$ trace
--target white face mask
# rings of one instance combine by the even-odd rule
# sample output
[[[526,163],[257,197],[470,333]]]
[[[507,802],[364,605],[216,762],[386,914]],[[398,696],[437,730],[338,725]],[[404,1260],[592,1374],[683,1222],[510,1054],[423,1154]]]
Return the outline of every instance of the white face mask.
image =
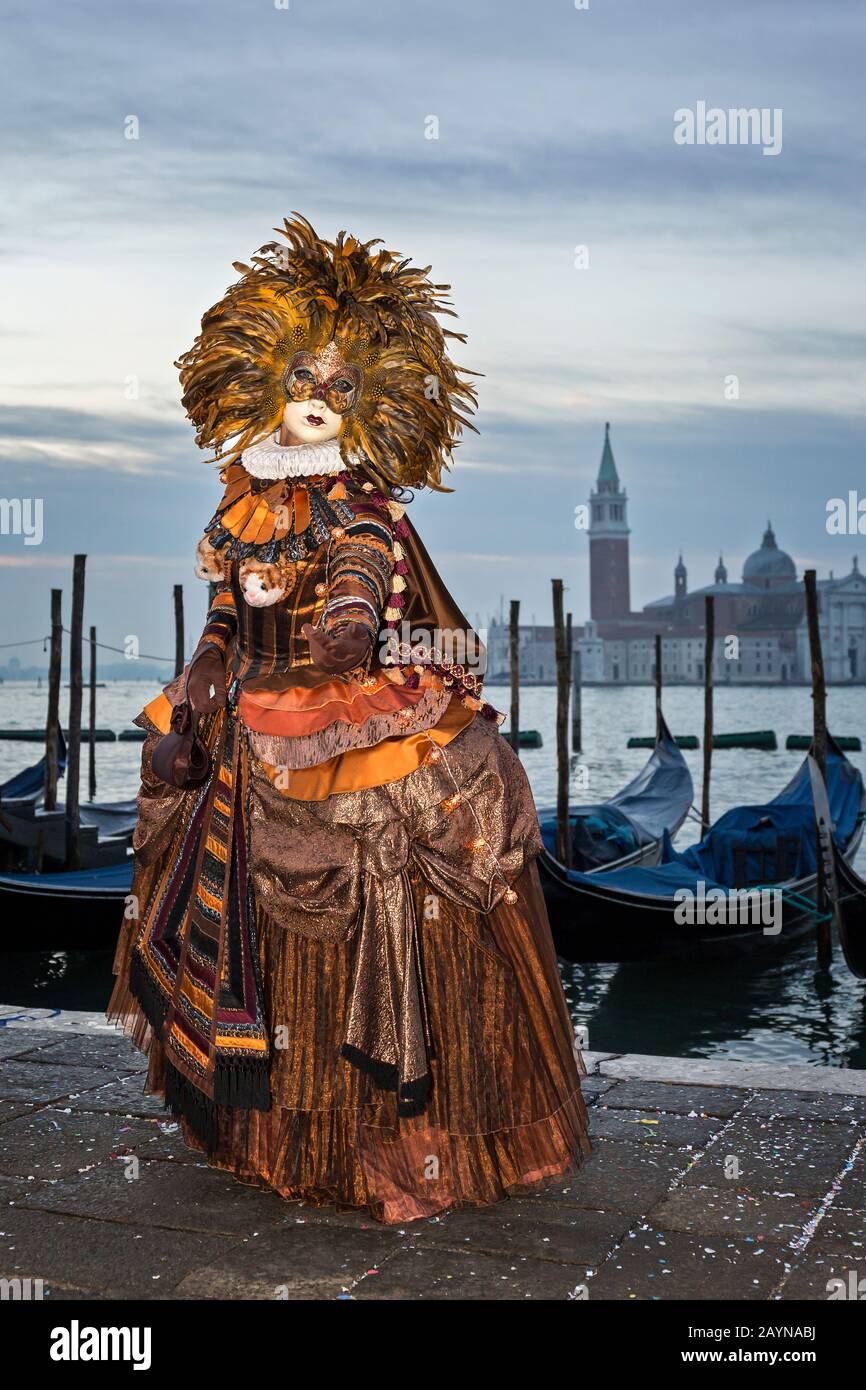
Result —
[[[343,428],[344,417],[331,410],[324,401],[314,396],[306,401],[287,400],[283,414],[283,425],[293,444],[322,443],[338,438]]]

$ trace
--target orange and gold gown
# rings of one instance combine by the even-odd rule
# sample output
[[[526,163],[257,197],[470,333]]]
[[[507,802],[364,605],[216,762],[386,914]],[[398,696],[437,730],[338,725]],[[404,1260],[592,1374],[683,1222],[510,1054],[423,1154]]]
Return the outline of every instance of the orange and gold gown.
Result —
[[[133,895],[139,909],[120,931],[110,1013],[149,1055],[148,1086],[180,1116],[186,1142],[245,1183],[268,1185],[287,1198],[367,1209],[384,1222],[399,1222],[532,1191],[573,1170],[589,1150],[579,1055],[559,976],[535,860],[542,843],[526,777],[466,661],[451,661],[435,643],[376,649],[366,669],[335,678],[315,669],[302,627],[371,616],[371,631],[469,632],[400,506],[338,472],[326,450],[319,474],[259,478],[240,463],[227,470],[225,495],[207,534],[225,562],[198,652],[212,646],[225,654],[227,705],[206,721],[213,769],[205,786],[180,791],[155,777],[150,756],[185,688],[182,677],[146,707]],[[295,557],[263,604],[261,582],[249,583],[250,557],[266,566],[276,525],[288,528]]]

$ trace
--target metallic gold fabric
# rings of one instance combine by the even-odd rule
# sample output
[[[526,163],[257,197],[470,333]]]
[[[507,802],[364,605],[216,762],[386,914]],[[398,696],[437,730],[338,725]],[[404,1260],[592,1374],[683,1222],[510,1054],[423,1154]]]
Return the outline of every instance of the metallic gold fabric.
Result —
[[[421,871],[433,891],[472,911],[490,912],[541,845],[533,800],[523,768],[495,726],[476,718],[438,757],[397,781],[312,803],[283,798],[265,774],[255,768],[252,775],[250,859],[257,901],[275,923],[320,937],[325,928],[331,940],[347,936],[358,920],[359,937],[344,1048],[396,1073],[398,1087],[410,1090],[429,1075],[429,1036],[417,928],[409,881],[411,868]],[[455,784],[460,786],[460,799],[454,803]]]
[[[263,915],[260,920],[261,961],[268,1010],[277,1032],[271,1072],[273,1108],[269,1115],[222,1110],[219,1146],[208,1160],[249,1183],[267,1184],[286,1197],[367,1208],[385,1222],[404,1222],[460,1205],[479,1205],[538,1189],[574,1170],[590,1148],[579,1078],[583,1070],[573,1048],[573,1033],[559,978],[535,863],[517,880],[518,900],[513,906],[501,901],[487,917],[437,897],[422,876],[412,873],[411,887],[420,936],[434,1050],[432,1095],[424,1114],[411,1118],[398,1116],[395,1097],[339,1056],[351,995],[357,939],[327,943],[284,930]]]

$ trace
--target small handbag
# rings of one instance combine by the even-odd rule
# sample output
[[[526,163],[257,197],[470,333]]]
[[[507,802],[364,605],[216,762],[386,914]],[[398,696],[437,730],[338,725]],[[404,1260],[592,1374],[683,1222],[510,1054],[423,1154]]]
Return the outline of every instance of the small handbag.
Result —
[[[198,786],[205,781],[209,774],[211,766],[210,753],[198,733],[199,717],[193,712],[188,700],[173,707],[169,731],[157,743],[151,759],[152,770],[160,779],[177,788],[186,789]]]

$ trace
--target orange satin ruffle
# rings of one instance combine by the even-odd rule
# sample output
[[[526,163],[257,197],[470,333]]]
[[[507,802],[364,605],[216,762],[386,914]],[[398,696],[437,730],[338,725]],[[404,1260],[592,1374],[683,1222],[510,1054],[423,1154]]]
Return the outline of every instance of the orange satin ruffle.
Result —
[[[464,707],[458,698],[452,697],[450,704],[438,724],[421,733],[389,737],[370,747],[350,750],[312,768],[289,770],[261,762],[263,770],[282,795],[297,800],[318,801],[340,793],[353,792],[395,781],[416,770],[430,753],[432,743],[440,747],[445,746],[475,718],[476,711]]]
[[[166,734],[169,730],[173,707],[164,693],[160,692],[157,696],[144,707],[143,713],[160,733]]]
[[[390,674],[378,671],[369,685],[332,678],[310,688],[298,685],[279,690],[246,688],[242,691],[238,706],[240,718],[246,727],[256,732],[287,737],[297,737],[318,732],[336,722],[360,726],[373,714],[388,714],[415,707],[424,696],[427,683],[413,690],[400,683]]]

